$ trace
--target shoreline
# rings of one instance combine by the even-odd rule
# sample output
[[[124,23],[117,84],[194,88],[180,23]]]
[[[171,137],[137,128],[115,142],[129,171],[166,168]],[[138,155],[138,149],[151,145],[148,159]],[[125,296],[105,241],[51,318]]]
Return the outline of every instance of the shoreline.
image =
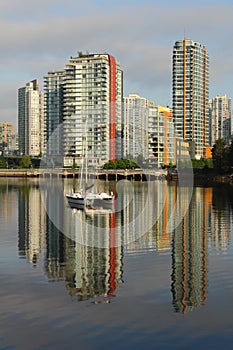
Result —
[[[95,178],[101,180],[114,181],[125,179],[133,181],[142,181],[165,180],[169,182],[179,182],[178,173],[170,173],[164,170],[157,170],[145,169],[141,170],[99,170],[97,171],[89,170],[87,175],[91,178]],[[8,177],[15,178],[36,178],[40,177],[59,178],[75,178],[80,176],[80,172],[76,170],[68,169],[0,169],[0,178],[4,178]],[[194,172],[193,175],[194,184],[206,185],[211,184],[233,184],[233,174],[219,174],[215,173],[203,174]]]
[[[87,173],[88,178],[110,181],[112,180],[115,181],[126,179],[132,181],[142,181],[165,180],[168,173],[164,170],[139,169],[133,170],[118,170],[88,170]],[[0,178],[8,177],[21,178],[77,178],[82,174],[79,170],[65,169],[0,169]]]

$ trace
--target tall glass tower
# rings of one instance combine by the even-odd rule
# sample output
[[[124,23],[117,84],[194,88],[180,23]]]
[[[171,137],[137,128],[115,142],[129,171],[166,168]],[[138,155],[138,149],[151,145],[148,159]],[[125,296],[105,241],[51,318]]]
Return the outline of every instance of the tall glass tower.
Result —
[[[205,155],[205,147],[209,145],[209,126],[210,128],[208,111],[209,89],[209,58],[205,46],[195,41],[184,38],[184,39],[176,42],[173,48],[173,114],[175,123],[176,135],[190,142],[191,158],[199,159]]]
[[[65,70],[58,70],[56,71],[50,71],[44,78],[45,103],[46,123],[46,154],[50,156],[63,156],[63,100],[63,95],[65,76]]]

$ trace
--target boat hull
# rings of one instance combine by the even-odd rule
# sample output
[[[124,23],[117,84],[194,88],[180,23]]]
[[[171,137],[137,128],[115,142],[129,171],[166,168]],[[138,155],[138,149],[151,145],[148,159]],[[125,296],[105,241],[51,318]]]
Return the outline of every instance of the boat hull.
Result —
[[[85,200],[84,198],[80,198],[70,195],[66,195],[66,197],[70,206],[71,204],[72,206],[76,205],[82,207],[85,205]]]
[[[108,207],[113,205],[115,197],[113,196],[97,194],[89,193],[82,196],[73,194],[69,195],[67,193],[66,197],[70,206],[74,207],[75,206],[80,208],[89,205],[99,207]]]

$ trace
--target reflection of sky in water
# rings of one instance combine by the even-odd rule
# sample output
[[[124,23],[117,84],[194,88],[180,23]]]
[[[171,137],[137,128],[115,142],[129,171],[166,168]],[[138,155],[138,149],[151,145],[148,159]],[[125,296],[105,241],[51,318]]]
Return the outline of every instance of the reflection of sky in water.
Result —
[[[232,212],[231,193],[197,189],[186,220],[172,233],[167,235],[163,230],[165,223],[164,216],[150,232],[131,244],[115,251],[116,261],[113,271],[110,271],[109,250],[82,249],[68,238],[61,240],[62,236],[47,223],[47,233],[43,231],[37,214],[35,223],[28,221],[30,230],[42,233],[37,237],[22,235],[21,244],[25,243],[25,251],[19,251],[18,223],[19,203],[23,212],[31,215],[30,211],[39,199],[37,192],[31,187],[31,206],[27,205],[28,192],[20,186],[8,186],[7,199],[7,207],[3,206],[4,186],[0,187],[1,202],[0,207],[0,305],[1,311],[0,348],[33,349],[62,349],[66,346],[72,348],[121,348],[196,349],[206,349],[208,344],[211,349],[228,348],[232,342],[232,306],[233,298],[232,269],[233,265],[232,246]],[[84,285],[89,287],[96,283],[103,283],[92,290],[102,290],[109,287],[109,279],[113,273],[117,282],[114,296],[101,294],[87,298],[82,302],[74,295],[69,294],[66,284],[72,275],[76,284],[86,281]],[[174,312],[172,290],[170,285],[175,282],[176,294],[183,297],[186,290],[186,303],[198,296],[194,292],[198,291],[197,283],[205,286],[205,299],[202,307],[194,307],[190,313]],[[33,264],[31,243],[38,254],[38,261]],[[199,245],[206,248],[206,252],[194,250]],[[97,270],[105,276],[92,278]],[[92,303],[109,299],[109,304]],[[204,265],[206,273],[199,274]],[[221,197],[221,206],[217,205]],[[82,272],[84,277],[79,281]],[[26,221],[30,217],[25,215]]]

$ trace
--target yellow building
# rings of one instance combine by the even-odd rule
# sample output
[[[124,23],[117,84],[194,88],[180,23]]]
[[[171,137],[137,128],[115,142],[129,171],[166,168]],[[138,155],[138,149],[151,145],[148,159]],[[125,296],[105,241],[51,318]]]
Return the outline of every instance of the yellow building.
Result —
[[[13,124],[6,122],[0,122],[0,151],[1,153],[5,151],[9,145],[11,141],[12,137],[14,134],[14,128]]]
[[[173,165],[174,163],[174,125],[173,120],[172,113],[169,107],[165,107],[160,105],[157,106],[158,110],[158,145],[157,149],[158,155],[158,164],[162,165],[167,166],[172,163]]]
[[[5,143],[7,144],[10,136],[12,136],[14,133],[14,125],[10,123],[6,122],[0,122],[0,140]]]

